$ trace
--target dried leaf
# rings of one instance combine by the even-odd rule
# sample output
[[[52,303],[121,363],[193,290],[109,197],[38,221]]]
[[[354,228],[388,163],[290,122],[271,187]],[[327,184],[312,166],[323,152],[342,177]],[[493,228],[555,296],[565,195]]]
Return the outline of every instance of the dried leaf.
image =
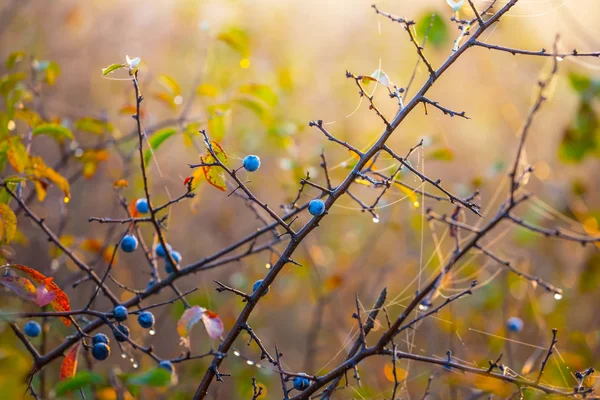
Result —
[[[224,331],[224,327],[223,323],[216,313],[206,310],[202,315],[202,320],[204,324],[208,334],[212,339],[218,339],[222,335]]]
[[[177,330],[181,338],[181,343],[188,349],[190,349],[190,340],[189,336],[192,328],[195,324],[201,320],[203,313],[207,310],[197,305],[192,307],[185,310],[181,317],[177,323]]]
[[[220,190],[225,191],[226,189],[226,183],[223,170],[220,166],[203,166],[202,168],[206,178],[209,183]],[[211,146],[217,158],[225,165],[227,165],[227,155],[218,143],[211,141]],[[201,158],[201,162],[208,164],[215,163],[216,160],[210,152],[205,156]]]

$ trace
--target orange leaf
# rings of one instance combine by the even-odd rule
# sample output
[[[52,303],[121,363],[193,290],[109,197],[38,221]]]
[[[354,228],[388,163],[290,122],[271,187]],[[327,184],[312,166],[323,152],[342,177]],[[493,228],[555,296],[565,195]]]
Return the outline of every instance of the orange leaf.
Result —
[[[114,182],[114,187],[117,188],[124,188],[128,187],[128,181],[124,179],[119,179]]]
[[[222,191],[226,191],[226,183],[225,179],[223,175],[224,173],[222,168],[217,166],[204,166],[202,168],[206,178],[209,183]],[[219,144],[211,140],[211,146],[217,158],[225,165],[227,165],[227,155]],[[202,163],[211,164],[217,162],[217,161],[210,152],[205,156],[200,158]]]
[[[77,369],[78,359],[78,352],[80,345],[79,341],[68,353],[64,359],[61,366],[60,373],[60,380],[63,380],[71,378],[75,375]]]
[[[136,204],[137,200],[138,199],[134,199],[130,202],[129,207],[129,213],[130,213],[132,218],[136,218],[140,216],[141,215],[137,210]]]
[[[53,293],[56,297],[50,304],[55,311],[60,312],[65,312],[71,310],[68,296],[49,278],[37,271],[24,265],[16,264],[7,265],[8,267],[20,270],[26,274],[37,284],[43,284],[49,292]],[[71,325],[71,320],[65,317],[61,317],[62,322],[67,326]]]

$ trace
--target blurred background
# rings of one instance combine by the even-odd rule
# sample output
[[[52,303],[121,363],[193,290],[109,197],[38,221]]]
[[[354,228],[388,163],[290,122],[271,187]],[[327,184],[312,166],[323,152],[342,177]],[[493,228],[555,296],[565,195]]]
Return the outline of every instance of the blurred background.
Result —
[[[185,192],[184,181],[204,150],[196,129],[205,127],[226,151],[233,167],[248,153],[261,156],[261,170],[247,177],[251,191],[274,208],[291,203],[307,170],[315,181],[325,184],[319,156],[324,151],[334,184],[342,181],[355,159],[307,123],[321,118],[331,133],[363,150],[372,144],[383,130],[381,121],[358,96],[356,85],[345,77],[345,70],[366,76],[381,68],[398,87],[406,87],[418,58],[402,26],[375,14],[368,0],[246,1],[218,0],[128,1],[3,1],[0,5],[0,58],[19,50],[36,59],[56,62],[60,71],[53,85],[44,87],[38,99],[42,117],[73,128],[76,140],[69,145],[91,157],[72,160],[61,173],[72,178],[72,200],[65,205],[60,191],[52,188],[43,204],[34,199],[30,206],[86,260],[93,260],[103,245],[114,245],[128,227],[120,225],[105,244],[110,226],[87,222],[89,216],[125,218],[113,188],[114,181],[132,173],[122,194],[131,202],[143,195],[132,116],[133,86],[123,70],[103,78],[100,69],[129,57],[141,57],[139,76],[144,97],[142,124],[152,134],[152,127],[174,128],[177,132],[157,148],[148,166],[154,204],[160,204]],[[426,221],[424,212],[431,206],[438,214],[451,213],[454,207],[393,187],[384,197],[375,219],[348,196],[342,197],[321,224],[300,246],[293,258],[303,266],[286,266],[248,321],[270,351],[279,346],[285,369],[321,375],[340,363],[357,334],[353,312],[356,293],[366,313],[384,287],[388,288],[387,310],[394,318],[455,249],[445,226]],[[475,280],[481,283],[473,295],[456,302],[397,340],[401,350],[444,359],[449,348],[456,360],[481,368],[500,354],[513,373],[534,378],[551,338],[551,328],[558,328],[559,343],[542,382],[568,388],[577,385],[573,373],[595,365],[600,348],[596,303],[599,299],[600,259],[597,248],[540,237],[506,223],[486,239],[486,245],[521,269],[565,290],[561,300],[473,252],[444,282],[441,295],[457,294]],[[461,197],[479,189],[484,219],[468,214],[465,221],[479,225],[493,216],[508,192],[507,173],[514,159],[518,134],[532,102],[539,76],[550,69],[549,60],[472,48],[436,84],[427,97],[472,119],[451,118],[434,109],[416,108],[388,142],[398,154],[404,154],[424,137],[424,146],[411,157],[413,165]],[[600,209],[598,190],[600,60],[567,58],[562,62],[548,102],[537,115],[526,146],[525,162],[536,167],[526,188],[536,195],[517,212],[538,226],[563,228],[580,233],[597,234]],[[500,23],[481,37],[484,42],[530,50],[551,49],[555,36],[560,33],[559,51],[599,51],[598,1],[522,0]],[[167,239],[183,256],[183,266],[208,256],[263,226],[241,199],[230,196],[201,181],[195,198],[175,204],[169,212]],[[179,289],[200,288],[187,299],[220,314],[228,332],[243,306],[238,296],[215,292],[214,279],[251,293],[253,282],[264,277],[277,254],[267,252],[183,278]],[[86,305],[92,285],[71,286],[82,275],[23,215],[19,216],[20,241],[11,246],[14,261],[52,275],[69,296],[74,309]],[[434,375],[431,398],[468,398],[475,389],[504,398],[515,392],[510,386],[424,364],[400,361],[400,398],[421,398],[430,375]],[[260,351],[242,336],[220,370],[233,376],[211,386],[212,399],[252,398],[251,377],[264,387],[262,398],[281,399],[280,379],[265,362],[259,369]],[[434,66],[442,65],[460,32],[445,1],[390,0],[377,3],[381,10],[416,20],[420,38],[434,17],[425,51]],[[10,398],[20,398],[26,386],[17,379],[28,372],[30,359],[5,323],[0,326],[0,390]],[[349,386],[337,392],[336,398],[384,399],[392,395],[393,381],[390,361],[379,357],[361,364],[361,388],[349,375]],[[161,358],[175,358],[182,352],[175,326],[184,306],[178,303],[157,309],[157,333],[154,337],[131,322],[132,337],[154,347]],[[139,398],[186,399],[194,392],[209,363],[207,358],[176,365],[180,384],[167,390],[147,390]],[[122,283],[144,290],[151,275],[142,253],[118,254],[113,275]],[[32,151],[54,166],[61,159],[61,149],[50,138],[35,139]],[[108,361],[93,364],[93,369],[133,371],[133,364],[115,348]],[[198,355],[218,346],[197,326],[192,335],[192,352]],[[375,99],[386,116],[393,117],[398,104],[379,86]],[[53,321],[48,346],[53,349],[70,330]],[[3,290],[0,305],[11,310],[26,309],[21,301]],[[352,191],[367,203],[373,202],[379,192],[363,186]],[[419,65],[408,97],[427,79],[426,67]],[[518,333],[506,331],[506,320],[521,317],[525,327]],[[84,152],[112,137],[117,142],[104,152]],[[146,355],[132,353],[141,370],[155,365]],[[86,120],[105,121],[98,134],[77,122]],[[249,99],[243,89],[252,83],[268,89]],[[59,376],[57,361],[46,370],[50,388]],[[401,180],[417,188],[422,182],[403,170]],[[393,161],[380,157],[377,169],[395,168]],[[302,203],[319,194],[309,187],[303,192]],[[384,317],[379,318],[373,338],[383,331]],[[112,285],[125,301],[133,294]],[[147,241],[153,240],[150,225],[142,227]],[[105,311],[110,304],[101,298],[95,307]],[[173,298],[166,290],[151,302]],[[457,16],[472,18],[466,5]],[[101,391],[97,398],[111,398],[111,391]],[[309,219],[303,214],[294,226],[299,227]],[[481,10],[489,1],[473,1]]]

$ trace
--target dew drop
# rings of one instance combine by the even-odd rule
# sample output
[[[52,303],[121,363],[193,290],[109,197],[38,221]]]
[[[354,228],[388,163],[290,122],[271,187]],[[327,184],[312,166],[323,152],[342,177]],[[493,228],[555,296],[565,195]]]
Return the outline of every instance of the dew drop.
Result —
[[[236,356],[240,356],[240,354],[237,350],[232,353]]]
[[[183,100],[183,97],[179,95],[177,96],[173,99],[174,104],[178,105],[182,104]]]
[[[375,217],[372,219],[373,223],[379,223],[379,221],[380,221],[378,217]]]
[[[271,267],[271,264],[270,263],[266,263],[265,267],[268,269],[272,268]]]
[[[245,362],[249,365],[254,365],[254,362],[252,360],[248,360]]]
[[[563,297],[562,293],[555,293],[554,295],[554,299],[557,300],[561,300]]]
[[[130,358],[130,362],[135,363],[135,359],[134,358]]]
[[[137,369],[139,365],[137,364],[139,363],[133,363],[133,368],[136,369]]]
[[[149,332],[150,335],[153,336],[156,334],[156,330],[152,329],[150,329]]]
[[[557,62],[560,62],[564,60],[564,58],[559,56],[557,56],[556,59]]]
[[[418,208],[420,205],[421,204],[417,201],[415,201],[414,200],[413,205],[414,208]]]
[[[423,304],[419,304],[419,310],[424,311],[428,310],[429,307],[428,306]]]
[[[127,359],[127,355],[124,353],[122,353],[121,356],[121,358],[125,359],[126,357]]]
[[[11,131],[15,130],[16,126],[16,124],[13,120],[9,120],[11,121],[8,121],[7,126],[8,130]]]

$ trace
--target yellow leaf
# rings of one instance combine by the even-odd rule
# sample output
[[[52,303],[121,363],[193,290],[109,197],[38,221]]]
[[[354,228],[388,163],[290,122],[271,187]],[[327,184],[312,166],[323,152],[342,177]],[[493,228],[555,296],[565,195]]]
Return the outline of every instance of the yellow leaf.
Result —
[[[385,377],[391,382],[395,382],[394,375],[393,365],[389,363],[386,363],[383,368]],[[398,382],[400,382],[404,380],[408,376],[408,372],[404,369],[397,366],[396,367],[396,377]]]
[[[152,96],[159,100],[168,106],[173,109],[176,109],[177,105],[174,101],[174,97],[170,94],[165,92],[161,92],[157,93],[152,93]]]
[[[17,220],[16,216],[10,207],[6,204],[0,203],[0,244],[8,244],[14,237],[16,232],[17,224]]]
[[[45,179],[49,181],[59,188],[64,194],[66,199],[70,199],[70,186],[68,180],[53,169],[47,166],[39,156],[30,157],[27,173],[31,175],[31,179],[35,181],[36,189],[38,193],[38,198],[41,202],[45,198],[46,184],[40,180]]]
[[[181,94],[181,90],[179,85],[177,81],[173,78],[167,75],[163,74],[162,74],[157,77],[158,82],[162,85],[168,90],[170,91],[173,96],[177,96]]]
[[[217,87],[211,84],[203,83],[198,86],[196,90],[197,94],[203,96],[211,97],[215,97],[218,95],[218,91]]]
[[[10,140],[8,146],[8,151],[7,153],[8,159],[11,165],[16,172],[21,173],[23,172],[27,164],[28,158],[29,157],[26,149],[24,145],[18,140]]]

